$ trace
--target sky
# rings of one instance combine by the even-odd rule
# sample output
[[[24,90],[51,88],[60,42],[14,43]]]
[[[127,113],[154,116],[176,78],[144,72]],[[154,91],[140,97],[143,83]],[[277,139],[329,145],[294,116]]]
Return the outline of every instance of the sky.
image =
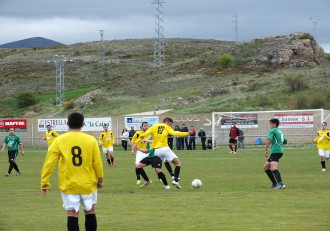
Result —
[[[212,39],[226,41],[236,41],[236,27],[237,29],[237,40],[241,42],[247,42],[257,38],[291,34],[297,32],[305,32],[314,35],[319,44],[326,52],[330,54],[330,0],[206,0],[158,0],[162,3],[164,38],[179,38]],[[53,0],[0,0],[0,45],[11,42],[33,37],[42,37],[60,42],[68,45],[83,42],[99,41],[101,37],[99,30],[103,30],[103,40],[110,40],[152,38],[156,38],[156,4],[152,4],[155,0]],[[237,24],[234,22],[237,15]]]

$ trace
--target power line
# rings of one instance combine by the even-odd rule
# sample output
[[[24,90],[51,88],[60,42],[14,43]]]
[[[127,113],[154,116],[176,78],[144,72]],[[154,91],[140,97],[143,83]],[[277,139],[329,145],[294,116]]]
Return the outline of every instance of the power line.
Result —
[[[315,35],[317,35],[316,30],[317,32],[317,24],[320,20],[319,17],[315,16],[313,16],[312,15],[311,20],[313,24],[314,30],[314,39],[317,40],[317,36]]]

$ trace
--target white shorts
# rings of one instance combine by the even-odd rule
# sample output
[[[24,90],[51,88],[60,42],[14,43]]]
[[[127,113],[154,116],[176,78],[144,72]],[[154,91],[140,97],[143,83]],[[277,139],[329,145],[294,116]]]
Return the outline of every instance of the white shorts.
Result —
[[[329,158],[330,154],[330,151],[325,150],[321,149],[318,150],[319,156],[321,156],[327,158]]]
[[[107,154],[109,152],[113,152],[113,147],[108,147],[110,148],[102,148],[104,154]]]
[[[90,194],[66,194],[63,192],[61,192],[63,203],[63,208],[66,210],[75,210],[77,213],[79,210],[80,204],[82,204],[83,209],[87,211],[89,211],[91,210],[93,205],[96,204],[97,204],[97,189],[94,193]]]
[[[140,162],[141,160],[148,156],[148,153],[140,152],[142,151],[137,151],[136,154],[136,159],[135,164],[141,163]]]
[[[163,148],[159,148],[155,149],[155,155],[159,157],[164,161],[166,160],[170,162],[175,158],[178,158],[174,153],[169,147],[161,147]]]

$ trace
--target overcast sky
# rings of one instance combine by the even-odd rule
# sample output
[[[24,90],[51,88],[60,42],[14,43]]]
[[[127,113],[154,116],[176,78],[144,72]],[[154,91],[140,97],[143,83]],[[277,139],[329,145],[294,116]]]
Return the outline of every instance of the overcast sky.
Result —
[[[236,41],[235,32],[234,15],[238,15],[238,41],[249,41],[256,38],[263,38],[269,36],[283,35],[298,32],[308,32],[315,36],[314,25],[311,18],[316,20],[316,40],[330,54],[330,0],[201,0],[163,0],[167,2],[163,4],[164,34],[165,38],[183,38],[212,39],[230,41]],[[155,4],[151,4],[154,0],[34,0],[0,0],[0,44],[6,43],[33,37],[45,37],[68,45],[80,42],[87,42],[100,40],[100,29],[104,30],[104,40],[151,38],[155,38],[155,17],[156,11]]]

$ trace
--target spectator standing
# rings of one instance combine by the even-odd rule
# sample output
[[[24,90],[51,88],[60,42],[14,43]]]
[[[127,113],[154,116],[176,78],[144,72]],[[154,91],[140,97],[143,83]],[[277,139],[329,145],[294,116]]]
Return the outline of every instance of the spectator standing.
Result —
[[[193,126],[190,127],[189,136],[189,144],[188,149],[191,150],[196,150],[196,145],[195,141],[196,135],[196,131]]]
[[[186,137],[182,137],[181,140],[181,146],[182,150],[184,150],[185,145],[188,151],[189,146],[188,141],[188,139],[190,138]],[[184,124],[182,124],[181,131],[182,132],[189,132],[189,131],[188,127]]]
[[[239,135],[237,140],[237,144],[238,148],[244,148],[244,137],[245,139],[243,130],[239,129]]]
[[[203,129],[202,127],[198,133],[198,137],[202,138],[201,139],[202,149],[205,150],[206,150],[206,143],[205,145],[206,139],[206,134],[204,130]]]
[[[130,131],[129,132],[129,139],[132,140],[132,138],[136,132],[134,129],[134,127],[132,126]]]
[[[122,131],[121,138],[122,147],[123,147],[126,152],[127,150],[127,146],[129,137],[129,133],[127,129],[125,127]]]
[[[170,135],[168,135],[168,145],[172,151],[173,148],[173,144],[174,136]]]
[[[179,137],[176,137],[175,140],[176,144],[176,148],[177,150],[181,150],[182,149],[181,146],[181,139],[183,138]],[[176,125],[174,129],[174,131],[181,131],[178,125]]]

